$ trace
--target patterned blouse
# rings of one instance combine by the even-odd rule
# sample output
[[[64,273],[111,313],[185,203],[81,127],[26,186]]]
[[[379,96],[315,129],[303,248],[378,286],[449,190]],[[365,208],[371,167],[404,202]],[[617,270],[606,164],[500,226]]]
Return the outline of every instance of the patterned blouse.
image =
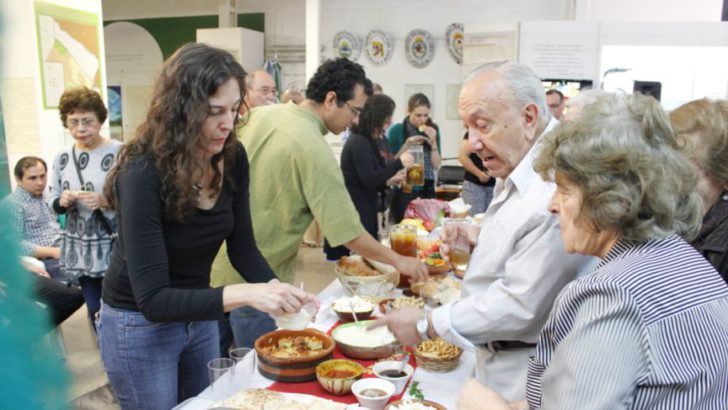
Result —
[[[76,279],[82,276],[103,277],[110,261],[112,238],[97,217],[93,217],[93,211],[78,201],[66,210],[66,222],[61,245],[61,256],[60,263],[61,271],[71,278]],[[49,184],[50,188],[49,205],[59,198],[64,190],[102,192],[107,174],[113,165],[121,143],[115,140],[105,140],[103,144],[90,151],[75,150],[78,167],[84,182],[83,189],[80,181],[73,157],[73,145],[61,150],[54,159],[52,170],[52,178]],[[113,231],[117,231],[115,213],[110,210],[102,211]]]
[[[640,243],[617,242],[593,273],[574,281],[562,290],[539,339],[536,354],[531,361],[528,374],[527,398],[531,409],[726,409],[728,401],[728,287],[711,265],[688,244],[677,236]]]

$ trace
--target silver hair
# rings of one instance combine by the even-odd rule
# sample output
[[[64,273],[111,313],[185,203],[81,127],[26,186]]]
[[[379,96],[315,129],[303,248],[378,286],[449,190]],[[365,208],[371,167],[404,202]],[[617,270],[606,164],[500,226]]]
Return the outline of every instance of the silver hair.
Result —
[[[588,105],[592,104],[597,101],[599,97],[609,94],[607,91],[599,89],[587,89],[581,91],[575,96],[568,99],[566,103],[566,108],[567,110],[573,107],[579,107],[582,109]]]
[[[582,203],[577,219],[585,221],[597,231],[613,230],[625,239],[639,242],[676,234],[689,238],[697,233],[702,217],[702,204],[698,193],[694,190],[697,177],[670,125],[668,117],[655,99],[641,95],[609,94],[598,98],[596,102],[587,106],[579,118],[561,124],[541,140],[541,147],[534,166],[544,179],[562,178],[576,185],[581,195]]]
[[[254,70],[248,73],[245,77],[245,86],[246,90],[251,90],[254,84],[255,77],[259,74],[264,73],[268,74],[266,70],[260,69],[256,70]]]
[[[540,125],[546,125],[551,118],[551,114],[548,108],[545,97],[545,90],[539,77],[527,66],[521,63],[504,61],[498,61],[484,64],[473,70],[466,78],[465,82],[466,84],[489,72],[495,72],[499,75],[499,79],[503,81],[512,93],[514,103],[521,107],[530,104],[534,104],[538,109],[538,116]]]

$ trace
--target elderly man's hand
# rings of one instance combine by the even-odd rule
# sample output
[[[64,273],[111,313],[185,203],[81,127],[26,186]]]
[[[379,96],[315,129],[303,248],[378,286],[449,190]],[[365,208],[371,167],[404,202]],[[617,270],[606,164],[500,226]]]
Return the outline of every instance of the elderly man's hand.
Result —
[[[404,345],[411,346],[420,343],[422,340],[419,335],[416,328],[416,323],[422,316],[422,310],[412,307],[405,307],[389,313],[377,319],[374,324],[369,327],[374,328],[382,326],[386,326],[395,336],[400,343]]]
[[[457,410],[512,410],[511,406],[493,390],[473,379],[471,379],[466,382],[465,386],[462,390],[457,403]]]
[[[449,252],[448,235],[455,235],[456,233],[448,231],[451,229],[462,229],[466,230],[467,237],[472,249],[477,243],[477,241],[480,231],[480,226],[471,224],[466,227],[458,226],[443,227],[440,231],[439,235],[441,240],[440,253],[445,261],[449,261]]]

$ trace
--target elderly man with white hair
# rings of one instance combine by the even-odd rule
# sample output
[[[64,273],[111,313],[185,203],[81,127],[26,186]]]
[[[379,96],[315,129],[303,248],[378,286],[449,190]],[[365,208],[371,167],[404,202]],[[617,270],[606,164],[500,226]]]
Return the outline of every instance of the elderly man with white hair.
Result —
[[[591,263],[592,258],[566,254],[560,235],[557,217],[548,213],[547,204],[556,186],[545,181],[533,170],[533,159],[538,147],[539,138],[557,124],[549,113],[540,79],[528,67],[517,63],[490,63],[478,69],[468,77],[459,97],[459,114],[469,130],[469,142],[492,176],[496,177],[495,197],[486,212],[480,232],[472,235],[475,247],[464,277],[462,299],[434,309],[426,316],[415,310],[398,310],[378,320],[386,325],[402,343],[411,344],[438,336],[465,348],[474,348],[476,355],[476,377],[504,397],[513,400],[523,398],[529,356],[533,355],[537,337],[548,316],[557,293]]]

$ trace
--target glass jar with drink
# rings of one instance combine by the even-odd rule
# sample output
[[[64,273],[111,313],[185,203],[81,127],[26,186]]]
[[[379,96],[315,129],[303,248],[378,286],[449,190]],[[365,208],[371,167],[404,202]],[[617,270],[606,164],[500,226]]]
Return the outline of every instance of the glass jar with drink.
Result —
[[[470,243],[468,235],[468,228],[469,222],[465,219],[450,219],[445,221],[444,227],[449,249],[449,260],[455,275],[462,278],[468,266],[470,257]]]
[[[410,147],[409,150],[413,158],[413,164],[407,170],[407,176],[406,183],[411,186],[423,186],[425,182],[424,169],[424,152],[422,144],[417,144]]]
[[[411,225],[398,224],[391,227],[390,232],[390,246],[396,253],[404,256],[415,257],[417,256],[417,229],[415,226]],[[410,283],[408,277],[401,275],[399,285],[400,288],[408,288]]]

